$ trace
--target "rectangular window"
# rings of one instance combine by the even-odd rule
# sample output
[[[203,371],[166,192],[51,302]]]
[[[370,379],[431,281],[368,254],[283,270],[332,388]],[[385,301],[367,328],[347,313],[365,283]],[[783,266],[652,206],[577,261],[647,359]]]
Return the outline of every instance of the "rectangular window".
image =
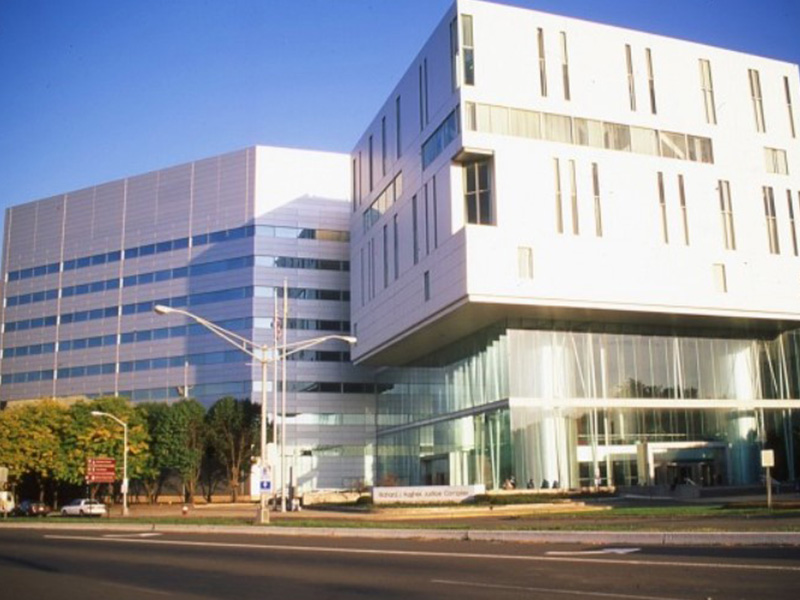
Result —
[[[423,73],[424,95],[424,120],[426,126],[429,122],[429,86],[427,59],[426,57],[423,61]]]
[[[573,235],[579,235],[580,231],[579,223],[578,202],[575,160],[569,160],[570,193],[572,223]]]
[[[786,151],[781,149],[765,148],[765,164],[767,173],[785,175],[789,175],[787,156]]]
[[[788,77],[784,76],[783,81],[784,81],[784,85],[786,101],[790,131],[792,138],[796,137],[796,133],[793,112],[792,100],[791,95],[789,79]]]
[[[438,248],[438,203],[437,199],[436,178],[435,174],[432,179],[433,208],[433,227],[434,249]]]
[[[757,132],[764,132],[766,131],[763,107],[763,103],[760,82],[760,76],[758,71],[754,69],[748,69],[748,75],[756,125]]]
[[[560,34],[562,61],[562,81],[565,100],[571,100],[569,76],[568,57],[567,38],[565,32],[561,32]]]
[[[362,168],[362,153],[363,152],[359,151],[358,156],[358,203],[360,207],[363,195],[362,187],[363,189]]]
[[[430,221],[429,216],[430,212],[429,208],[429,192],[428,185],[427,182],[424,186],[424,209],[425,217],[424,215],[425,225],[425,242],[426,256],[430,254]]]
[[[604,140],[605,148],[614,150],[627,151],[631,151],[631,134],[630,127],[627,125],[607,122],[603,122]]]
[[[381,175],[384,176],[386,175],[387,165],[387,150],[386,127],[386,118],[384,115],[381,120]]]
[[[427,168],[444,150],[457,136],[459,132],[458,109],[456,108],[444,120],[422,145],[422,161],[423,169]]]
[[[688,214],[686,200],[685,188],[683,175],[678,175],[678,183],[679,199],[681,212],[684,237],[684,241],[687,246],[690,244],[688,220]]]
[[[518,276],[520,279],[529,280],[533,279],[533,250],[529,247],[518,247]]]
[[[370,240],[370,299],[374,298],[376,294],[376,249],[375,238]]]
[[[540,88],[542,97],[547,97],[547,86],[546,63],[545,50],[544,33],[542,28],[537,28],[537,35],[538,59],[539,64]]]
[[[730,250],[735,250],[736,248],[732,201],[729,182],[724,180],[719,180],[718,185],[724,244],[725,249]]]
[[[425,271],[423,277],[424,295],[424,299],[426,302],[430,300],[431,296],[430,275],[430,271]]]
[[[400,159],[402,155],[402,147],[401,124],[401,97],[398,95],[395,102],[396,121],[395,125],[396,147],[396,158]]]
[[[465,164],[463,168],[466,210],[467,214],[467,222],[471,224],[477,224],[490,225],[494,224],[491,194],[491,172],[489,159]]]
[[[560,170],[560,163],[558,158],[554,158],[555,194],[555,203],[556,225],[556,231],[560,234],[564,232],[563,210],[562,192]]]
[[[369,191],[371,192],[373,189],[374,180],[373,175],[373,137],[374,136],[370,135],[368,141],[368,173]]]
[[[724,264],[714,264],[712,267],[712,274],[715,290],[719,293],[727,293],[728,289],[727,290],[726,270]]]
[[[464,85],[473,86],[475,83],[474,50],[473,29],[473,20],[471,15],[461,14],[462,26],[463,62],[463,81]]]
[[[770,253],[775,254],[780,253],[776,213],[775,208],[773,188],[769,186],[763,186],[762,190],[767,228],[769,247]]]
[[[662,237],[665,244],[669,243],[667,216],[666,200],[663,173],[658,171],[658,189],[660,210],[662,230]]]
[[[708,124],[716,124],[716,115],[711,66],[710,61],[706,59],[699,59],[701,83],[702,94],[703,93],[706,120]]]
[[[651,113],[655,115],[657,112],[654,77],[654,72],[652,60],[651,48],[646,48],[645,51],[647,70],[649,92]]]
[[[635,84],[632,57],[631,46],[628,44],[625,45],[626,62],[630,108],[634,112],[636,109],[636,105]]]
[[[387,289],[389,282],[389,258],[388,235],[388,225],[384,224],[383,227],[383,240],[382,238],[383,246],[383,287]]]
[[[366,286],[365,279],[366,275],[365,254],[363,246],[360,250],[360,286],[361,306],[365,306],[365,294]]]
[[[420,64],[418,70],[419,98],[419,127],[421,132],[424,128],[425,123],[424,118],[424,105],[423,70],[422,64]]]
[[[394,265],[394,278],[396,281],[399,277],[399,235],[398,216],[396,213],[393,217],[393,246],[394,254],[393,259]]]
[[[356,211],[357,201],[357,162],[355,158],[352,161],[352,171],[351,175],[352,183],[352,191],[351,189],[352,197],[352,209],[354,213]]]
[[[419,243],[418,220],[418,208],[417,197],[415,194],[412,198],[412,242],[413,264],[417,265],[419,261]]]
[[[787,190],[787,197],[788,211],[790,222],[790,231],[793,250],[794,255],[798,257],[798,246],[794,210],[793,203],[792,194],[791,190]]]
[[[450,58],[451,80],[451,87],[454,92],[458,87],[458,57],[459,53],[458,32],[458,25],[457,18],[454,18],[450,23],[449,32],[450,40]]]
[[[595,231],[597,237],[603,237],[603,232],[602,209],[601,201],[598,166],[597,163],[592,163],[592,182],[594,203],[595,223]]]

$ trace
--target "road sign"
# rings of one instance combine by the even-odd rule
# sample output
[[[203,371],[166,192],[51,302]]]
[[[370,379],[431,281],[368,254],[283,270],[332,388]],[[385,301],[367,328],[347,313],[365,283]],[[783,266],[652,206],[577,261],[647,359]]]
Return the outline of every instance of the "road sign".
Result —
[[[8,469],[5,467],[0,467],[0,485],[2,485],[6,483],[8,478]]]
[[[774,450],[761,450],[761,464],[762,468],[774,467]]]
[[[116,479],[115,467],[116,465],[116,460],[112,458],[98,457],[87,457],[86,478],[86,483],[113,483]]]

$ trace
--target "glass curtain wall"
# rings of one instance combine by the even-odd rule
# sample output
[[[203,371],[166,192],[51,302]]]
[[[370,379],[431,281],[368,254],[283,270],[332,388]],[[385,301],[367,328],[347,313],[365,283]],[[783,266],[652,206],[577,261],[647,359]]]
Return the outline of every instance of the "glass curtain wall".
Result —
[[[759,450],[768,447],[777,451],[779,478],[796,478],[797,410],[792,406],[800,396],[800,336],[793,332],[772,340],[652,335],[548,329],[511,329],[479,336],[460,346],[461,357],[451,349],[431,358],[444,366],[390,370],[383,373],[379,409],[378,478],[394,478],[405,484],[484,484],[490,489],[500,487],[509,476],[536,488],[618,485],[683,484],[708,485],[757,483],[760,477]],[[781,408],[759,406],[769,400],[791,401]]]

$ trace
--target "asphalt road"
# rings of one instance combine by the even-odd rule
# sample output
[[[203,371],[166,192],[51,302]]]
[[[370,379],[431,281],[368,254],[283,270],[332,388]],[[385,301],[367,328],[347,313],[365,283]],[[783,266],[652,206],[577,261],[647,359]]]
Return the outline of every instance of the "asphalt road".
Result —
[[[360,598],[401,599],[420,598],[453,599],[490,598],[636,600],[794,599],[800,595],[800,548],[725,548],[642,547],[612,548],[580,546],[346,539],[238,535],[132,533],[68,530],[0,530],[0,599],[116,600],[162,598],[255,598],[316,599]]]

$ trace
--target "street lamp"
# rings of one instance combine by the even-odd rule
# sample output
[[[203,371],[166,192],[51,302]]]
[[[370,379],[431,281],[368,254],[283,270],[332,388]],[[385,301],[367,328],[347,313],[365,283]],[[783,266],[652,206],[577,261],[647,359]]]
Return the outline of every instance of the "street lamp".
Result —
[[[128,485],[127,468],[128,446],[128,424],[112,414],[100,411],[91,411],[91,415],[97,417],[106,417],[112,419],[123,427],[123,479],[121,489],[123,497],[123,516],[128,516]]]
[[[267,467],[266,459],[267,453],[266,421],[267,413],[267,365],[276,360],[306,349],[329,340],[342,340],[352,345],[356,343],[356,338],[351,336],[329,335],[272,347],[274,357],[270,358],[270,347],[265,344],[258,344],[205,319],[187,311],[163,305],[155,305],[153,311],[160,315],[179,314],[191,319],[260,363],[261,367],[261,423],[260,438],[262,469]],[[269,523],[268,496],[266,489],[260,489],[260,502],[258,519],[260,523]],[[281,475],[283,483],[285,476],[283,471]],[[285,422],[285,413],[283,418]]]

